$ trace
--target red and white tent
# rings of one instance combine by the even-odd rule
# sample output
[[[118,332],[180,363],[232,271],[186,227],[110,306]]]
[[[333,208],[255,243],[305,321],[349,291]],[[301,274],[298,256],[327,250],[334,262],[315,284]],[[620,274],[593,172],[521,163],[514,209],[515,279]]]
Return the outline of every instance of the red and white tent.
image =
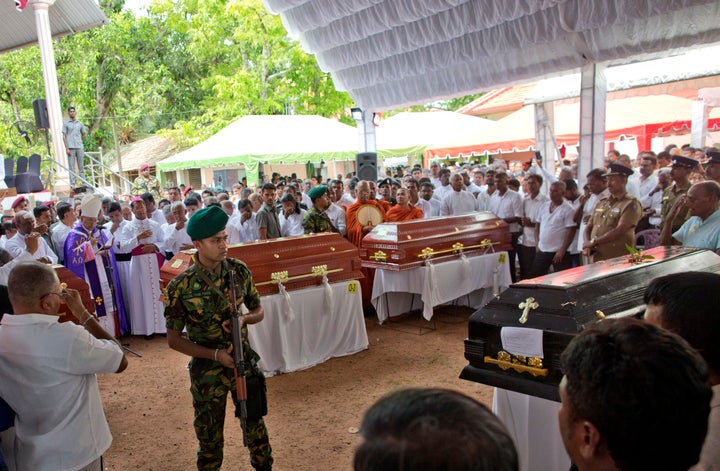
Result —
[[[640,148],[651,149],[651,138],[676,134],[685,134],[690,133],[692,100],[669,95],[634,97],[607,101],[605,141],[636,138]],[[533,106],[527,106],[499,120],[496,125],[487,131],[433,144],[425,151],[425,160],[436,158],[454,157],[459,155],[508,153],[535,149],[535,122]],[[556,103],[554,110],[554,132],[557,145],[576,146],[579,140],[580,105],[578,101]],[[708,126],[710,131],[720,130],[720,109],[716,108],[711,111]]]

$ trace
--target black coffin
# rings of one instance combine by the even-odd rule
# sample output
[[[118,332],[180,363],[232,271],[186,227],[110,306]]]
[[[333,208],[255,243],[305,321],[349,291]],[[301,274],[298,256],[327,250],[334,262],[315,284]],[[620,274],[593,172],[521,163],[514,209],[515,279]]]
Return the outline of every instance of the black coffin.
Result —
[[[586,327],[605,317],[641,316],[644,312],[643,294],[650,281],[657,277],[673,273],[691,271],[706,271],[720,273],[720,256],[711,251],[673,247],[659,247],[642,252],[655,258],[635,265],[623,257],[563,271],[513,284],[498,297],[471,315],[469,323],[469,338],[465,340],[465,357],[470,363],[461,371],[460,378],[559,402],[558,386],[562,377],[560,366],[560,355],[572,338]],[[541,343],[542,357],[535,356]],[[531,350],[530,354],[520,355],[526,350]],[[506,343],[504,347],[501,335],[505,337]]]

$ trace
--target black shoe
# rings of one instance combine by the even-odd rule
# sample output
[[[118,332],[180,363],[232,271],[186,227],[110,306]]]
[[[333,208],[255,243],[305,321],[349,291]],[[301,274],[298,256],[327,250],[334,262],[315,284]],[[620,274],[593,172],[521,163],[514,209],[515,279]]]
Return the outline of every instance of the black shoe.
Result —
[[[145,335],[144,338],[146,340],[152,340],[154,338],[154,334],[148,334],[150,335]]]

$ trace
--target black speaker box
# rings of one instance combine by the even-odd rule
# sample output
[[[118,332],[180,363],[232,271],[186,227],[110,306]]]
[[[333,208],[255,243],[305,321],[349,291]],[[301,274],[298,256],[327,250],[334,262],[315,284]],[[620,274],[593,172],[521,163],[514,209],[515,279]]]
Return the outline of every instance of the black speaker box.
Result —
[[[378,176],[377,163],[377,153],[367,152],[365,153],[358,153],[356,156],[356,176],[361,180],[372,181],[376,181]]]
[[[49,129],[49,120],[46,102],[46,100],[39,98],[32,101],[33,107],[36,127],[39,129]]]

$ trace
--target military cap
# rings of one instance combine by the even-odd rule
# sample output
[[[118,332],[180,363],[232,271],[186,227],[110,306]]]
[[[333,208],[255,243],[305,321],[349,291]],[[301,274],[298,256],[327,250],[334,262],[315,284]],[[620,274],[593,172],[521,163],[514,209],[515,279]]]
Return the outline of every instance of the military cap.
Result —
[[[609,169],[605,175],[607,176],[614,175],[618,175],[629,176],[634,173],[632,169],[622,164],[613,163],[609,165]]]
[[[12,203],[11,207],[13,210],[20,204],[27,201],[27,199],[26,197],[21,195],[22,196],[18,196]]]
[[[149,165],[147,163],[143,163],[139,168],[139,171],[143,171],[149,168]]]
[[[321,185],[314,187],[308,191],[307,195],[308,195],[313,203],[319,198],[328,193],[328,188],[324,185]]]
[[[377,186],[380,187],[384,185],[392,186],[392,179],[389,177],[386,178],[377,181]]]
[[[227,223],[229,218],[226,212],[217,206],[211,206],[197,211],[192,215],[187,223],[186,230],[192,240],[198,240],[210,237],[225,229]]]
[[[698,163],[698,161],[692,158],[679,155],[672,156],[672,167],[680,167],[685,168],[692,169],[696,167]]]
[[[706,162],[706,164],[720,164],[720,151],[716,150],[708,150],[705,155],[709,158]]]

